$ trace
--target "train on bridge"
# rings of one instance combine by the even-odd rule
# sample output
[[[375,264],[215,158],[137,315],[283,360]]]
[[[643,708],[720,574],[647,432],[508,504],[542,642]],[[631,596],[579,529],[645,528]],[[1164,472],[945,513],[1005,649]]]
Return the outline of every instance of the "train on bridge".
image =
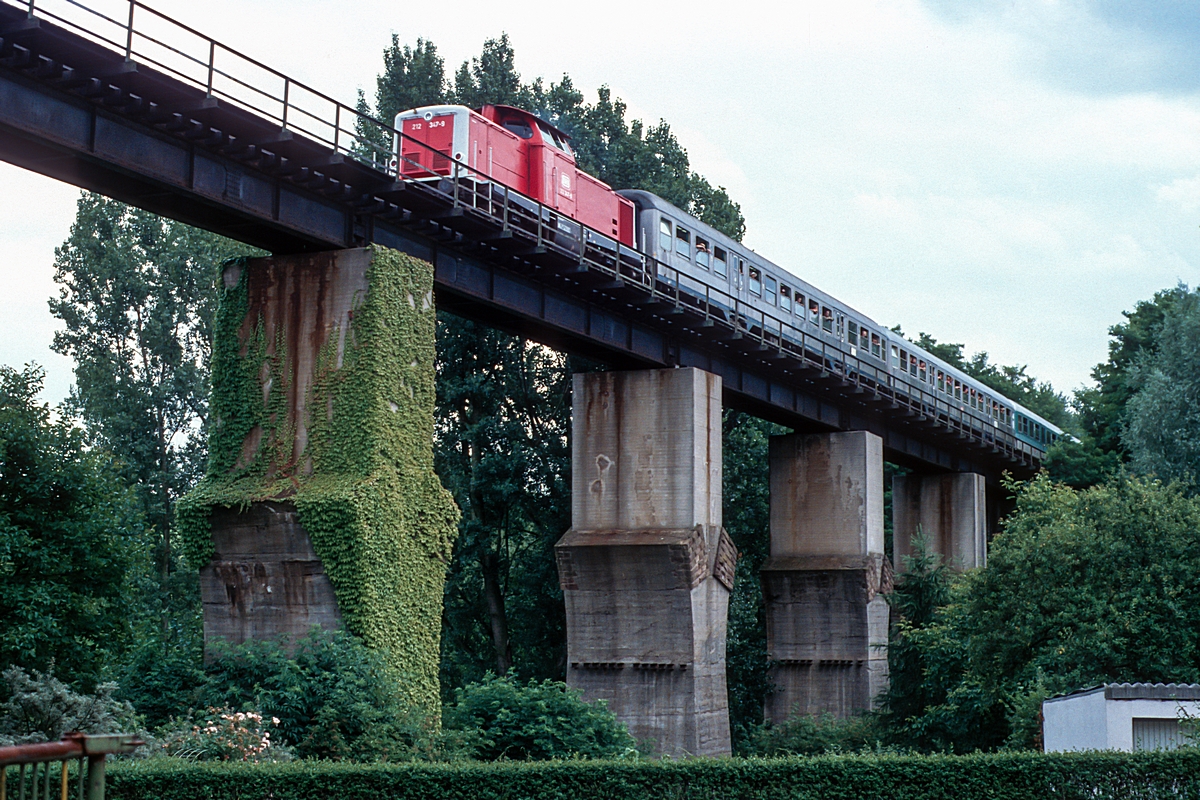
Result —
[[[980,427],[1011,435],[1025,452],[1040,457],[1064,432],[1057,426],[890,330],[663,199],[643,190],[615,190],[578,168],[569,135],[532,113],[505,105],[488,105],[476,111],[459,105],[437,105],[403,111],[395,117],[394,171],[405,180],[446,182],[467,180],[514,211],[513,221],[538,219],[555,231],[555,244],[577,252],[586,246],[609,251],[622,272],[644,283],[659,282],[684,298],[753,333],[773,341],[802,347],[813,338],[823,343],[822,356],[832,371],[861,378],[863,373],[885,380],[893,393],[937,414],[938,406],[952,406]]]

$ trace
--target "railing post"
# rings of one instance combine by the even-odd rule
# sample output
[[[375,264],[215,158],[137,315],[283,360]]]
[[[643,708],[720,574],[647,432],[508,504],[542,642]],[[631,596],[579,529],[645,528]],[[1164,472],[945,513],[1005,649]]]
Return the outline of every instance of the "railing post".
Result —
[[[29,0],[28,5],[28,18],[32,19],[35,15],[35,0]]]
[[[130,0],[129,5],[129,10],[127,28],[127,38],[125,54],[125,59],[127,62],[132,60],[131,56],[132,52],[132,47],[134,15],[136,4],[136,0]]]
[[[212,97],[215,65],[215,40],[210,40],[210,47],[208,67],[207,92],[208,97]]]
[[[284,79],[283,108],[281,122],[282,127],[285,131],[287,127],[287,123],[289,104],[290,79],[286,77]]]
[[[90,755],[87,760],[88,766],[86,800],[104,800],[105,790],[105,768],[106,754]]]
[[[338,152],[340,137],[339,139],[340,129],[340,117],[341,105],[339,102],[335,108],[335,118],[334,145],[333,149],[335,154]]]

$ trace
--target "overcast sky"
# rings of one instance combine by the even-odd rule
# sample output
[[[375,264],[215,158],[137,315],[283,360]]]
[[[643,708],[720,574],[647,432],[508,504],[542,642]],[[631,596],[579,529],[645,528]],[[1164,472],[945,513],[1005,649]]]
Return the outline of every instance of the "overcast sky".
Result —
[[[350,104],[359,86],[371,92],[392,32],[407,44],[422,36],[436,43],[450,71],[480,49],[484,39],[509,32],[522,76],[557,80],[565,72],[585,91],[607,83],[638,118],[669,120],[697,170],[740,201],[747,223],[746,242],[763,255],[883,323],[988,351],[997,362],[1022,364],[1064,392],[1079,387],[1106,353],[1107,329],[1138,301],[1178,282],[1195,283],[1200,241],[1200,4],[1162,0],[995,0],[843,0],[839,2],[639,3],[427,3],[229,0],[155,0],[154,7]],[[78,190],[0,163],[0,320],[0,363],[40,362],[49,370],[46,400],[58,401],[71,385],[70,362],[48,350],[55,326],[45,302],[53,292],[53,250],[68,234]]]

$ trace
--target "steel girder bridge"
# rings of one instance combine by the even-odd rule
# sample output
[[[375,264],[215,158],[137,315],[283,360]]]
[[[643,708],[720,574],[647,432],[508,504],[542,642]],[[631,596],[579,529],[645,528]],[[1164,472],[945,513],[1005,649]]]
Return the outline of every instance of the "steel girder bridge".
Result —
[[[887,459],[919,469],[982,473],[995,483],[1005,469],[1023,477],[1037,469],[1040,455],[1011,435],[947,401],[803,332],[776,336],[782,325],[726,296],[710,297],[682,291],[671,270],[590,235],[565,243],[552,212],[455,163],[453,178],[435,182],[397,181],[393,129],[134,0],[0,0],[0,160],[277,253],[338,249],[378,243],[433,262],[439,307],[554,347],[598,358],[614,368],[697,367],[722,376],[726,404],[802,431],[868,430],[882,436]]]

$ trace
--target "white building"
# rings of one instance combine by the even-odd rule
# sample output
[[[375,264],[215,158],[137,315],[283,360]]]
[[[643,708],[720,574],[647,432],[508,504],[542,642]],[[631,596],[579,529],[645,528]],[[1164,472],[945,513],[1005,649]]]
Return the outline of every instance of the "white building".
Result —
[[[1192,719],[1200,726],[1200,684],[1125,684],[1107,684],[1043,701],[1043,738],[1045,752],[1089,750],[1112,750],[1129,751],[1174,749],[1181,745],[1186,732],[1181,734],[1180,722]]]

